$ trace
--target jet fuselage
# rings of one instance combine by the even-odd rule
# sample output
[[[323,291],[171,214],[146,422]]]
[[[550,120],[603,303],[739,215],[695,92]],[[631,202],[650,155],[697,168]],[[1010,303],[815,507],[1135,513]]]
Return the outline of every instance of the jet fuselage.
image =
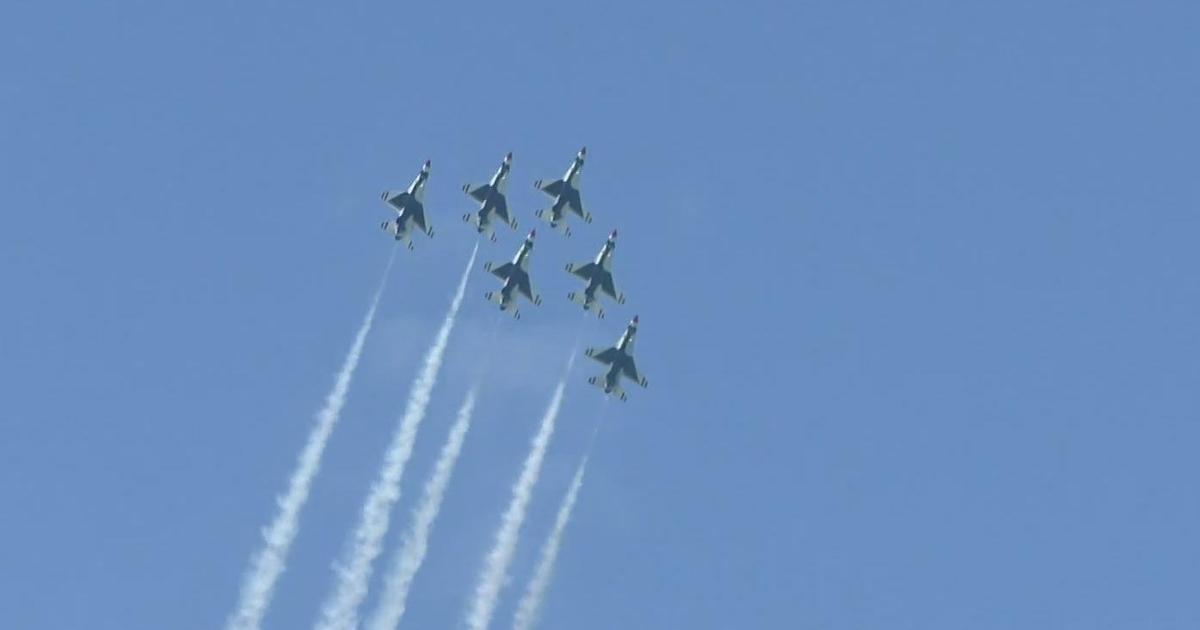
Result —
[[[513,301],[513,292],[519,287],[519,280],[518,275],[524,273],[526,261],[533,247],[533,242],[527,239],[522,245],[515,256],[512,262],[515,268],[514,273],[509,276],[505,281],[501,289],[502,301],[502,306]]]

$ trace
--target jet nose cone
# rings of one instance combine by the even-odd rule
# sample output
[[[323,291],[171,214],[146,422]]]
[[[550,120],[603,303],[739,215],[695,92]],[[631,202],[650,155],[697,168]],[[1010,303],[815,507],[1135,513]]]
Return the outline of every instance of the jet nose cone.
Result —
[[[586,146],[585,146],[580,149],[579,154],[581,156],[586,156],[587,152],[587,150]]]
[[[424,169],[426,170],[430,169],[431,165],[431,160],[426,160],[423,166]]]
[[[613,230],[610,235],[609,238],[610,240],[614,240],[616,239],[618,234],[617,230]]]
[[[513,156],[513,152],[508,152],[505,157],[505,161],[507,162],[511,162]]]
[[[531,240],[535,238],[536,234],[536,228],[529,233],[528,238],[529,239]]]
[[[636,325],[639,321],[639,317],[636,315],[635,315],[632,320],[632,324]]]

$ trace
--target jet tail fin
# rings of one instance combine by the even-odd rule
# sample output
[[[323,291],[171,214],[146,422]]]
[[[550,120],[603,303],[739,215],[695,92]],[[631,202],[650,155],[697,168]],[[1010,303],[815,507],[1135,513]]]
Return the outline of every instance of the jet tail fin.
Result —
[[[521,315],[519,311],[514,305],[512,301],[505,299],[503,291],[488,291],[483,295],[487,300],[497,305],[502,312],[508,312],[516,319],[520,319]]]
[[[606,379],[602,376],[593,376],[588,378],[588,383],[602,390],[607,394],[615,395],[623,401],[627,400],[627,395],[619,383],[615,383],[610,388],[606,383]]]
[[[606,313],[595,298],[589,299],[586,293],[571,292],[566,295],[570,301],[583,307],[584,311],[595,314],[598,318],[603,319]]]
[[[395,241],[403,241],[409,250],[415,249],[411,240],[411,239],[407,233],[402,231],[397,223],[393,221],[383,221],[380,226],[382,230],[393,236]]]
[[[560,232],[569,237],[572,233],[562,213],[555,213],[553,209],[537,210],[534,216],[548,223],[550,227]]]
[[[490,241],[497,242],[497,238],[490,222],[484,223],[479,214],[475,213],[467,213],[461,216],[464,222],[476,229],[477,233],[482,235],[486,234]]]

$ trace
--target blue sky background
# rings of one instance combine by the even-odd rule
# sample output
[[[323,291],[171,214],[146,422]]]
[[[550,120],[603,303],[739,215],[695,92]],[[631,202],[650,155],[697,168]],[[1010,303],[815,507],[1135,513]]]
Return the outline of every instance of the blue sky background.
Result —
[[[8,3],[0,14],[0,176],[6,213],[0,236],[0,498],[0,625],[11,628],[215,628],[232,609],[244,568],[389,256],[380,191],[405,186],[426,157],[434,161],[427,204],[439,235],[400,255],[340,427],[333,437],[266,627],[309,626],[416,371],[473,244],[461,183],[486,180],[506,150],[516,152],[509,199],[526,231],[543,201],[529,183],[560,174],[581,144],[590,147],[582,190],[597,221],[568,240],[546,230],[534,254],[533,275],[547,302],[485,344],[494,309],[480,295],[494,284],[478,270],[406,479],[392,534],[399,532],[471,378],[471,366],[491,352],[493,367],[405,620],[410,627],[456,627],[535,426],[573,343],[609,344],[634,312],[643,318],[638,360],[652,387],[609,407],[545,611],[545,628],[921,628],[1200,628],[1200,464],[1198,184],[1200,10],[1194,2],[837,2],[785,3],[344,3],[244,2]],[[602,405],[578,364],[495,626],[504,628]],[[563,263],[591,257],[610,228],[622,230],[615,267],[630,303],[580,327]],[[482,244],[481,261],[511,257],[519,235],[502,230],[500,244]]]

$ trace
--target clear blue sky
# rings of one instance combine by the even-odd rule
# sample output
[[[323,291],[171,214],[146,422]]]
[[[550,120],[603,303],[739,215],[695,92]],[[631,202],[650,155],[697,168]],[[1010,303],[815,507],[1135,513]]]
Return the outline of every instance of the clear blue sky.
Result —
[[[403,523],[478,360],[499,352],[409,608],[409,627],[455,627],[523,456],[579,325],[563,263],[592,257],[608,229],[621,229],[615,272],[630,301],[580,332],[582,344],[610,343],[633,313],[643,316],[638,362],[652,384],[608,411],[545,612],[545,628],[1075,629],[1200,627],[1200,432],[1198,142],[1200,9],[1192,2],[828,2],[780,3],[338,3],[246,2],[10,3],[0,15],[0,177],[5,219],[0,235],[0,498],[0,624],[7,628],[217,628],[234,605],[242,572],[389,255],[380,191],[406,185],[425,158],[434,160],[427,205],[439,234],[400,256],[342,422],[331,443],[266,627],[309,626],[409,386],[475,238],[458,217],[471,208],[459,185],[488,178],[505,151],[515,151],[510,202],[526,229],[542,201],[531,180],[560,174],[581,144],[590,148],[582,189],[597,222],[567,240],[547,230],[534,253],[533,275],[547,303],[504,325],[493,349],[484,344],[493,309],[480,295],[494,284],[478,270],[409,473],[396,523]],[[504,628],[601,405],[579,363],[495,626]],[[500,244],[483,244],[481,260],[511,257],[519,238],[502,227]]]

